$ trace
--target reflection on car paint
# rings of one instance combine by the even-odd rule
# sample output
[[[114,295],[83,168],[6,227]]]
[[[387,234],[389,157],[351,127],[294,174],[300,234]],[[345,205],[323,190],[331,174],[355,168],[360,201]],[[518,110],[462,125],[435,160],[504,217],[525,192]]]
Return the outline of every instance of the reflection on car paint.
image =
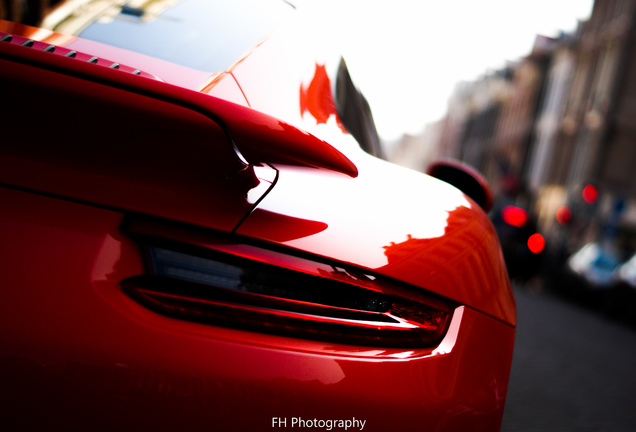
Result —
[[[339,128],[345,133],[347,132],[344,126],[341,122],[336,111],[336,106],[333,98],[332,85],[324,64],[323,65],[315,64],[316,69],[313,77],[311,81],[307,86],[301,83],[300,90],[300,107],[301,117],[308,113],[315,119],[317,124],[326,124],[333,115]]]

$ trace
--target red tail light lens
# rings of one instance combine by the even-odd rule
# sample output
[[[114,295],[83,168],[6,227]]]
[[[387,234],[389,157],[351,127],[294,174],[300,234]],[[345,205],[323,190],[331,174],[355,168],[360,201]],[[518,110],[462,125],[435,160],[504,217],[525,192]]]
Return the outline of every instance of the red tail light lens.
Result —
[[[214,251],[198,251],[186,253],[168,248],[147,247],[149,274],[128,279],[122,283],[125,292],[142,304],[156,312],[176,318],[249,330],[353,344],[409,347],[432,346],[442,339],[449,322],[450,308],[443,302],[411,290],[369,278],[367,282],[359,280],[355,283],[315,275]]]

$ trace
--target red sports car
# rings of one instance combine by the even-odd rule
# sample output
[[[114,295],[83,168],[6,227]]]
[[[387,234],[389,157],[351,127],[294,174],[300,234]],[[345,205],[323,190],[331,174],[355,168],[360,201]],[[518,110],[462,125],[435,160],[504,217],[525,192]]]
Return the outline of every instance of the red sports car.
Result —
[[[244,431],[296,429],[388,431],[498,431],[503,411],[515,333],[515,305],[496,234],[480,204],[488,206],[488,192],[470,172],[450,163],[438,164],[428,176],[384,162],[369,106],[352,81],[344,60],[331,49],[329,25],[311,9],[276,0],[213,1],[209,0],[102,1],[74,0],[30,8],[30,14],[0,8],[7,20],[0,21],[0,396],[3,430],[151,430]]]

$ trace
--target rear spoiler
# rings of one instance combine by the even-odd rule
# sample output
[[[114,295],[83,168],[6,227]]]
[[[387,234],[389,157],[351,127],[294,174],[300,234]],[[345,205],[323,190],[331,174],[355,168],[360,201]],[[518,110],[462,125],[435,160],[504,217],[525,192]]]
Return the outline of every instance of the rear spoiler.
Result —
[[[261,112],[214,97],[165,83],[151,75],[125,66],[111,67],[116,63],[81,53],[69,56],[69,49],[0,32],[0,58],[66,75],[82,81],[89,81],[166,102],[200,113],[223,128],[231,142],[248,163],[255,165],[267,163],[323,168],[342,173],[353,177],[357,176],[357,168],[347,157],[326,142],[293,126]],[[98,103],[103,94],[96,92],[92,96]],[[28,75],[37,80],[37,70]]]

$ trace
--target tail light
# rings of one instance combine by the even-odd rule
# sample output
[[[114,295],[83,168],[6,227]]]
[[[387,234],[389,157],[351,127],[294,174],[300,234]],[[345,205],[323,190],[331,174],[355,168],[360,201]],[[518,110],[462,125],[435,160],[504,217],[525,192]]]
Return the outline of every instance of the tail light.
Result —
[[[294,262],[298,261],[299,267],[307,268],[308,260],[287,256],[287,266],[274,265],[260,261],[211,249],[187,248],[180,250],[177,244],[170,247],[144,246],[149,267],[147,274],[122,281],[123,290],[141,304],[156,312],[175,318],[228,327],[304,338],[363,345],[413,347],[433,346],[441,340],[450,321],[451,309],[445,302],[405,287],[367,275],[355,275],[342,268],[315,263],[315,274],[294,270]]]

